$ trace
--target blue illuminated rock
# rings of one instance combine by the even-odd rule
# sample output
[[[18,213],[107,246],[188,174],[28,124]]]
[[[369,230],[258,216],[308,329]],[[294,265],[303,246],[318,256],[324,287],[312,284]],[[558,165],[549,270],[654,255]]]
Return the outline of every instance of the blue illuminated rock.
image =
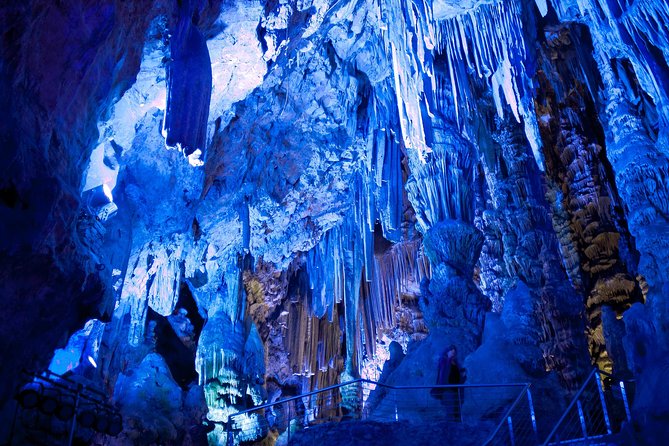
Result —
[[[607,1],[555,0],[357,0],[69,1],[25,0],[0,6],[0,145],[0,294],[4,298],[0,321],[3,365],[0,414],[12,414],[11,397],[23,368],[43,371],[56,350],[54,368],[82,375],[88,339],[100,339],[95,379],[121,406],[131,421],[117,443],[188,444],[188,432],[204,432],[199,420],[205,412],[223,423],[231,412],[357,377],[379,375],[391,341],[408,351],[388,382],[433,384],[433,366],[447,343],[457,343],[463,358],[471,353],[472,379],[531,379],[549,395],[571,396],[594,363],[611,371],[632,372],[654,384],[664,377],[660,359],[642,358],[640,344],[665,352],[668,337],[669,175],[669,6],[666,0]],[[637,410],[664,423],[666,413],[651,390],[640,388]],[[100,191],[117,207],[113,216],[90,197]],[[101,327],[95,336],[77,331],[94,318]],[[223,427],[219,425],[209,441],[225,443]],[[253,442],[268,433],[260,429],[243,438]],[[316,414],[318,402],[304,402]],[[345,394],[347,407],[358,403]],[[176,359],[164,352],[171,344]]]
[[[186,0],[177,3],[177,18],[170,30],[170,59],[167,65],[167,98],[163,128],[166,146],[178,148],[193,165],[202,165],[206,144],[208,119],[212,87],[211,61],[205,39],[201,32],[197,27],[197,20],[203,8],[200,0]]]
[[[182,440],[187,429],[199,422],[202,415],[202,396],[193,396],[202,393],[201,388],[194,387],[192,392],[182,390],[173,379],[168,366],[160,355],[153,353],[146,356],[137,367],[120,375],[114,393],[124,419],[124,431],[121,442],[137,442],[141,444],[149,444],[158,440],[175,444]]]

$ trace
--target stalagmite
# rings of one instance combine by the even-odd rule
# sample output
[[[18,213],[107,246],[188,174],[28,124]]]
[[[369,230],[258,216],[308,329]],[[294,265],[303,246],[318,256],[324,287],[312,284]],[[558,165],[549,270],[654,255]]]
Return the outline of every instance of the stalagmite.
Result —
[[[611,131],[607,136],[609,158],[616,176],[616,184],[626,205],[626,212],[631,233],[635,236],[637,249],[642,253],[638,270],[645,278],[650,286],[647,296],[649,305],[657,319],[659,335],[668,340],[669,329],[664,321],[669,315],[669,308],[663,295],[666,291],[666,280],[661,268],[669,262],[669,238],[665,229],[669,223],[669,159],[657,146],[647,133],[620,85],[608,61],[600,59],[600,66],[605,84],[608,104],[606,108]]]

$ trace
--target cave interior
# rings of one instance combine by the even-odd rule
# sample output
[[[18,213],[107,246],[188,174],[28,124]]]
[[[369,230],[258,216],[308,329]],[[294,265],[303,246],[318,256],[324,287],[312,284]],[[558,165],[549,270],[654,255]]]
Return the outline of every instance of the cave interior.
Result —
[[[628,382],[627,419],[616,421],[614,411],[606,414],[609,444],[660,445],[669,433],[669,6],[668,0],[6,0],[0,6],[0,273],[1,443],[18,445],[443,444],[471,444],[516,395],[476,386],[527,383],[532,393],[534,444],[541,444],[576,397],[583,420],[587,382],[597,382],[603,400],[619,398]],[[441,358],[454,344],[466,394],[457,425],[433,423],[430,430],[411,430],[450,410],[433,397],[429,412],[395,406],[394,419],[375,424],[353,415],[380,413],[393,400],[414,400],[399,388],[441,385]],[[232,432],[232,415],[246,411],[247,430]],[[327,422],[308,439],[296,431],[319,420]],[[377,383],[358,395],[341,383]],[[283,429],[266,421],[290,413]]]

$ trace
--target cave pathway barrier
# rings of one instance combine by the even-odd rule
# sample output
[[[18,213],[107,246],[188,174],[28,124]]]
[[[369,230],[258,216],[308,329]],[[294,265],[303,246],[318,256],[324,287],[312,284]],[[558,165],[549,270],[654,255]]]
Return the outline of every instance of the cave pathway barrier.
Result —
[[[225,428],[228,445],[258,441],[269,436],[281,439],[281,443],[288,444],[295,435],[304,436],[308,429],[320,424],[344,422],[352,420],[389,423],[396,422],[405,422],[415,425],[426,425],[441,426],[446,429],[454,426],[450,423],[461,423],[475,426],[482,443],[487,445],[508,444],[516,446],[534,446],[538,444],[534,411],[529,384],[486,384],[426,386],[393,386],[364,379],[359,379],[255,407],[229,416]]]
[[[632,415],[630,409],[630,401],[634,394],[634,380],[622,380],[609,373],[595,368],[586,379],[544,442],[541,446],[576,445],[592,444],[598,440],[602,440],[609,436],[620,432],[623,423],[632,421]]]

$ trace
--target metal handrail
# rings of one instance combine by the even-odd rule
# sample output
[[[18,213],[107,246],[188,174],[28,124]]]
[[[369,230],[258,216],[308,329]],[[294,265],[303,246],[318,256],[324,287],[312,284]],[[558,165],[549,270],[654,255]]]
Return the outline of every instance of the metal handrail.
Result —
[[[361,410],[360,417],[364,420],[371,415],[367,411],[364,393],[373,389],[391,392],[396,397],[398,393],[411,394],[422,393],[429,390],[440,389],[458,389],[458,395],[464,390],[483,392],[487,394],[496,395],[495,390],[505,392],[504,402],[498,407],[499,412],[495,417],[502,416],[501,423],[516,416],[514,411],[518,411],[525,394],[529,401],[530,383],[479,384],[465,384],[457,385],[453,384],[439,385],[418,385],[400,386],[381,383],[363,378],[359,378],[302,394],[249,408],[229,415],[222,420],[209,420],[213,424],[223,425],[226,433],[226,444],[231,445],[236,444],[237,435],[247,435],[246,421],[238,424],[248,416],[254,417],[261,412],[269,411],[273,414],[276,407],[286,406],[290,407],[301,400],[309,400],[314,398],[319,399],[321,395],[338,391],[344,394],[345,390],[339,390],[353,385],[357,396],[349,395],[357,401],[355,410]],[[483,444],[488,445],[500,431],[496,419],[495,424],[490,425],[490,428],[496,427],[495,431]],[[283,421],[289,423],[284,427],[289,439],[293,430],[290,426],[295,419],[289,415],[290,421]],[[532,403],[528,401],[529,406],[527,416],[528,423],[534,417]],[[339,414],[333,419],[326,418],[319,422],[335,422],[347,418],[339,418],[343,414]],[[394,421],[398,421],[398,407],[393,396],[394,412]],[[534,435],[532,442],[536,442],[536,426],[532,420]],[[256,427],[252,427],[248,434],[256,435],[253,431]],[[514,388],[518,390],[518,396],[513,400],[515,394]],[[370,407],[373,411],[374,404],[370,402]],[[420,422],[426,422],[423,418],[419,417]],[[298,418],[306,415],[304,414],[298,414]],[[283,426],[278,430],[283,431]],[[488,391],[485,389],[493,389]],[[275,422],[267,420],[271,423]]]
[[[546,446],[557,431],[570,412],[570,410],[574,407],[586,388],[587,385],[595,374],[598,372],[598,368],[594,368],[589,375],[573,398],[571,402],[568,406],[563,413],[561,417],[555,425],[553,429],[542,444],[542,446]]]
[[[608,372],[594,368],[584,381],[561,416],[544,442],[540,443],[543,446],[550,444],[557,432],[564,424],[567,418],[572,412],[575,406],[579,406],[579,414],[583,410],[580,406],[582,397],[593,380],[595,382],[602,410],[604,421],[608,434],[612,433],[611,423],[609,417],[607,405],[598,375],[620,381],[627,418],[631,420],[627,399],[624,388],[623,381],[630,382],[634,380],[621,380],[614,375]],[[503,417],[499,424],[484,444],[488,446],[502,428],[505,422]],[[506,419],[522,399],[522,392],[504,416]],[[584,431],[584,437],[580,438],[596,438],[587,436]],[[603,435],[598,435],[595,437],[600,437]],[[583,423],[582,415],[581,422]]]
[[[210,421],[214,423],[225,426],[228,432],[237,421],[236,417],[291,403],[303,399],[308,399],[317,395],[350,386],[362,387],[363,384],[368,384],[379,389],[386,389],[395,391],[410,390],[443,389],[452,389],[521,388],[520,392],[510,405],[499,407],[503,412],[502,417],[488,436],[483,444],[487,446],[493,444],[508,421],[512,443],[515,430],[511,424],[511,417],[516,418],[518,410],[526,410],[522,406],[526,394],[529,406],[528,418],[531,418],[534,435],[532,439],[528,437],[521,441],[544,446],[548,446],[559,431],[563,429],[568,417],[585,396],[592,384],[591,380],[596,380],[597,388],[599,395],[599,401],[602,405],[603,416],[607,431],[611,434],[612,424],[609,420],[607,404],[599,381],[600,376],[620,380],[616,376],[601,370],[593,368],[576,393],[545,440],[541,442],[538,435],[530,393],[531,383],[483,384],[443,385],[428,385],[396,386],[361,378],[331,386],[257,406],[229,415],[226,421]],[[631,419],[624,387],[622,381],[620,381],[622,396],[628,421]],[[363,398],[359,402],[364,406],[364,397],[358,396],[357,398]],[[581,415],[581,422],[584,427],[583,415]],[[632,380],[623,380],[627,383]],[[397,412],[394,417],[397,421]]]
[[[549,445],[553,438],[561,427],[571,412],[575,405],[579,407],[579,413],[582,413],[581,402],[580,400],[591,380],[596,379],[595,383],[602,408],[602,413],[607,431],[609,435],[613,433],[609,413],[609,409],[605,399],[600,379],[598,375],[618,381],[620,386],[627,420],[631,422],[631,414],[629,409],[629,405],[625,389],[624,383],[634,382],[634,379],[621,379],[611,373],[595,368],[594,368],[585,380],[582,385],[569,404],[558,421],[541,446],[545,446]],[[584,430],[582,438],[589,438]],[[583,419],[581,414],[581,423],[583,423]]]
[[[228,419],[267,408],[280,404],[282,404],[308,397],[331,390],[365,381],[363,378],[350,381],[334,385],[313,391],[308,393],[302,394],[268,403],[237,412],[228,416]],[[225,424],[225,422],[220,421],[210,420],[214,423],[221,424]]]
[[[72,395],[79,394],[83,398],[94,404],[109,410],[115,410],[116,408],[105,400],[106,396],[103,392],[92,387],[72,380],[67,377],[48,370],[41,374],[24,370],[23,369],[22,373],[32,378],[34,382],[42,382],[47,383],[57,388],[71,392]]]
[[[507,419],[514,408],[519,404],[523,397],[525,392],[530,388],[531,384],[527,383],[516,399],[511,406],[510,406],[501,419],[499,424],[484,443],[484,446],[488,445],[492,441],[495,436],[504,425]]]
[[[523,387],[525,391],[530,383],[483,384],[438,385],[410,386],[394,386],[362,378],[330,386],[310,392],[279,400],[271,403],[267,403],[228,415],[228,419],[271,407],[277,405],[286,403],[315,395],[321,393],[359,383],[366,383],[389,389],[398,390],[406,390],[450,388],[483,388],[516,387]],[[224,425],[227,423],[222,421],[210,420],[212,423]]]

